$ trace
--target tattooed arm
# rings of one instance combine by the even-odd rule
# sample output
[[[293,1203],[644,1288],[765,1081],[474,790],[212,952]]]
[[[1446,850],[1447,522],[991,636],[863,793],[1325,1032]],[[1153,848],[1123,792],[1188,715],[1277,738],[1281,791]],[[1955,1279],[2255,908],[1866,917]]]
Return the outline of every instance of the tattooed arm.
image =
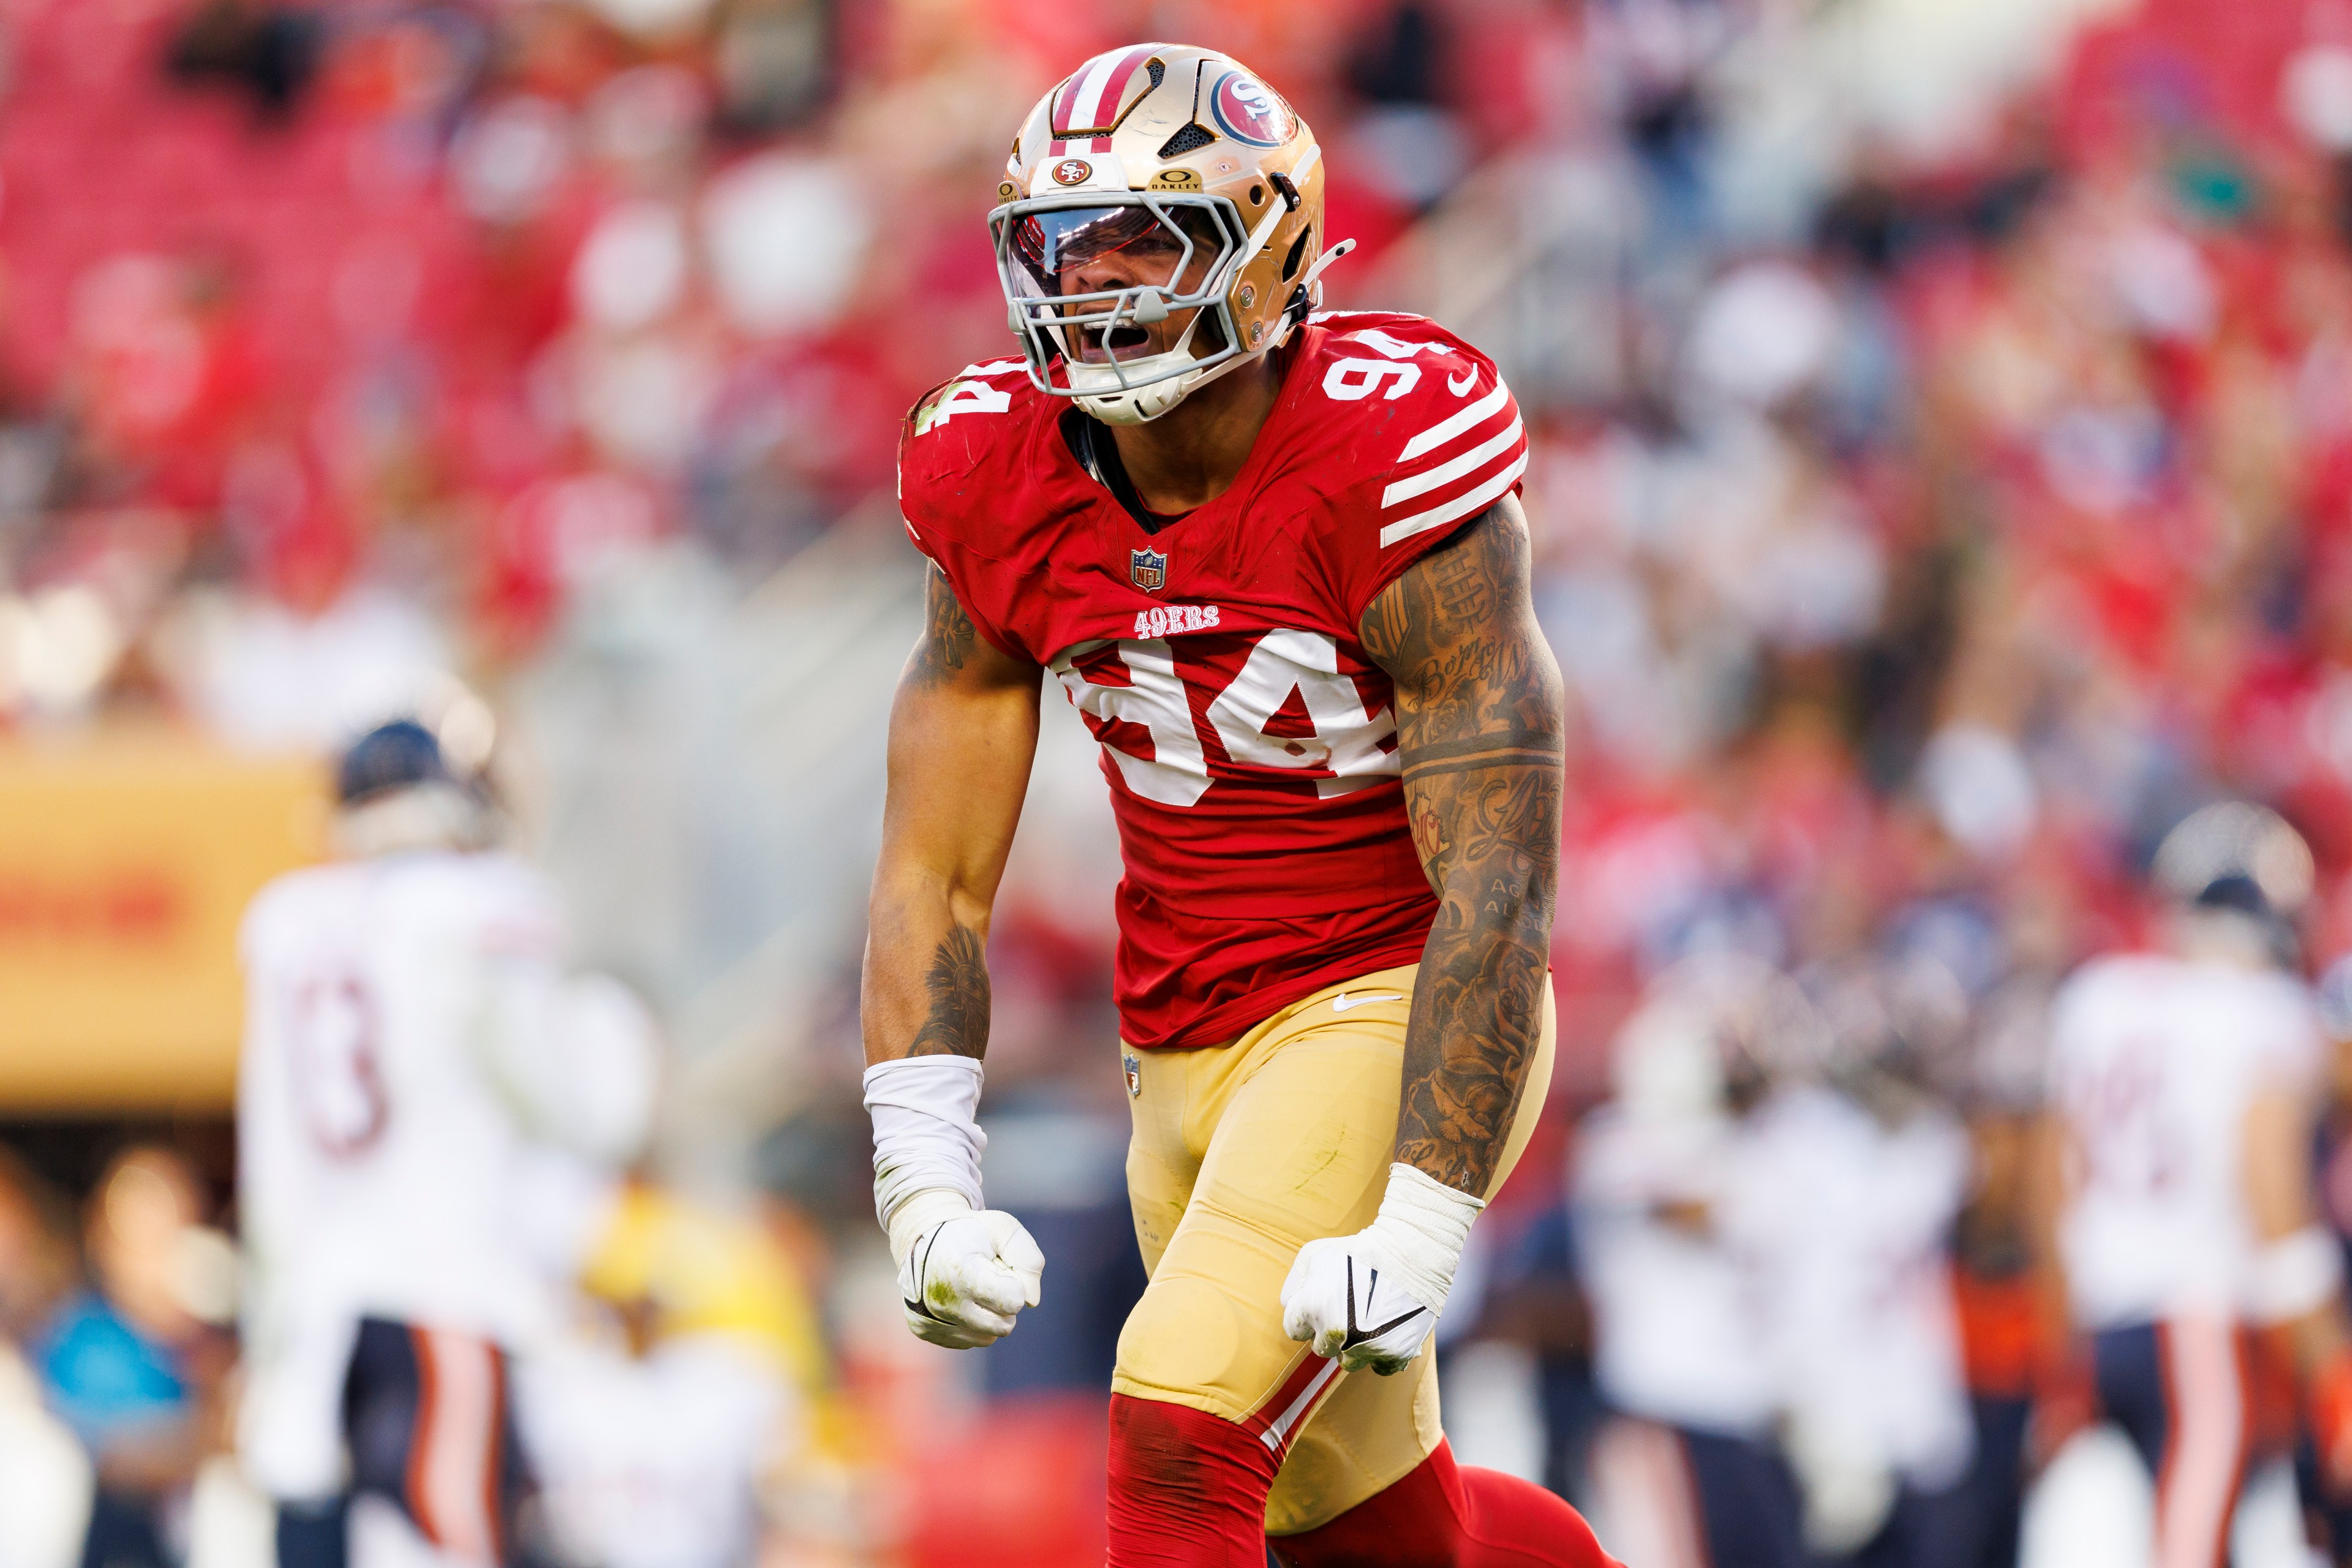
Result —
[[[1564,731],[1560,675],[1531,613],[1528,531],[1518,501],[1508,497],[1398,577],[1364,613],[1361,644],[1395,682],[1404,795],[1417,851],[1441,903],[1419,971],[1405,1044],[1403,1091],[1395,1158],[1475,1198],[1488,1194],[1537,1045],[1557,890]]]
[[[1420,965],[1404,1042],[1400,1116],[1392,1163],[1373,1224],[1351,1236],[1315,1237],[1299,1248],[1280,1292],[1285,1331],[1346,1369],[1394,1374],[1423,1352],[1448,1297],[1470,1228],[1493,1183],[1539,1039],[1549,938],[1556,895],[1564,728],[1559,671],[1531,615],[1525,517],[1507,498],[1404,571],[1363,614],[1360,640],[1394,683],[1404,796],[1416,847],[1440,904]]]
[[[866,1103],[874,1121],[877,1210],[896,1263],[907,1325],[919,1338],[953,1349],[983,1346],[1011,1331],[1021,1309],[1038,1303],[1044,1257],[1017,1219],[983,1206],[976,1116],[991,1005],[984,954],[990,913],[1021,807],[1036,741],[1042,674],[1037,666],[1008,658],[982,639],[937,568],[929,573],[927,627],[902,676],[891,710],[883,844],[872,892],[862,989]]]
[[[988,1036],[991,992],[984,960],[991,908],[1023,802],[1036,739],[1041,670],[1008,658],[980,637],[940,571],[929,572],[927,628],[902,675],[891,711],[883,844],[869,906],[869,935],[862,975],[862,1028],[868,1064],[928,1054],[982,1058]]]

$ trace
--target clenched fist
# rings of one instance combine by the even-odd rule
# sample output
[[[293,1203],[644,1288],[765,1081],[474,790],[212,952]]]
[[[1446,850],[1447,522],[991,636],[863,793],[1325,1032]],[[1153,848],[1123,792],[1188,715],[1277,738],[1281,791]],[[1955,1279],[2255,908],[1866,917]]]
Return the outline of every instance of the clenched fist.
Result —
[[[1297,1253],[1281,1292],[1285,1330],[1291,1338],[1308,1342],[1316,1354],[1337,1358],[1342,1370],[1393,1374],[1421,1354],[1444,1308],[1471,1223],[1485,1205],[1411,1166],[1394,1163],[1380,1213],[1371,1226],[1351,1236],[1309,1241]]]
[[[958,1349],[985,1347],[1012,1331],[1019,1310],[1039,1303],[1044,1258],[1035,1242],[1015,1217],[1003,1211],[972,1209],[959,1194],[927,1191],[910,1199],[892,1227],[893,1250],[898,1252],[898,1287],[909,1330],[928,1342]]]

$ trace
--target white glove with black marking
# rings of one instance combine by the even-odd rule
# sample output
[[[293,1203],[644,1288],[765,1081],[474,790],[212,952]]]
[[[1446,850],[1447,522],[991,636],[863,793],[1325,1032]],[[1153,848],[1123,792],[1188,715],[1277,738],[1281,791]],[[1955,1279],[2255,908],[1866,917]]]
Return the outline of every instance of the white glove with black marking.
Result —
[[[1372,1226],[1349,1237],[1312,1240],[1298,1251],[1281,1291],[1285,1331],[1294,1340],[1308,1341],[1315,1354],[1338,1358],[1342,1370],[1393,1374],[1421,1354],[1444,1306],[1471,1224],[1486,1205],[1408,1164],[1393,1163],[1381,1209]]]
[[[891,1227],[892,1250],[898,1262],[898,1286],[908,1327],[919,1339],[950,1348],[980,1348],[1011,1332],[1019,1310],[1039,1303],[1044,1257],[1033,1238],[1014,1216],[1003,1211],[975,1210],[958,1194],[935,1190],[918,1193],[900,1208]]]
[[[908,1327],[919,1338],[953,1349],[988,1346],[1012,1331],[1020,1310],[1038,1304],[1044,1258],[1034,1239],[1012,1215],[982,1206],[979,1160],[986,1140],[975,1121],[982,1072],[979,1061],[957,1056],[927,1056],[876,1064],[865,1075],[866,1103],[874,1121],[877,1210],[889,1240]]]

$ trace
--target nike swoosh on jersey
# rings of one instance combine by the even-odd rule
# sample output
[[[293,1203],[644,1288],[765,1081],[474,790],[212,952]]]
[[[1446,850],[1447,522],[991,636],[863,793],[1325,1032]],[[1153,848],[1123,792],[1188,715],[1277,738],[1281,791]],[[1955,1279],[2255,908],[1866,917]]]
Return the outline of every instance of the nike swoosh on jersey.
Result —
[[[1375,1002],[1402,1000],[1402,994],[1383,994],[1350,996],[1343,992],[1333,999],[1332,1007],[1335,1012],[1343,1012],[1359,1005]]]
[[[1474,369],[1458,377],[1448,376],[1447,386],[1450,393],[1458,397],[1465,395],[1475,384],[1476,374]]]

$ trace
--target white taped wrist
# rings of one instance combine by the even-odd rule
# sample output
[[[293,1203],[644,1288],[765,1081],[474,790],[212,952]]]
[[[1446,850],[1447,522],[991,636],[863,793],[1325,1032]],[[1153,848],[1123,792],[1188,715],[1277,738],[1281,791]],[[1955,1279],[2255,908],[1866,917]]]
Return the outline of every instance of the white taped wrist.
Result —
[[[877,1215],[887,1231],[898,1209],[918,1193],[939,1188],[961,1196],[971,1209],[982,1209],[981,1155],[987,1141],[975,1121],[982,1079],[982,1063],[967,1057],[939,1055],[899,1059],[869,1066],[864,1076],[864,1099],[873,1122]]]
[[[2258,1248],[2252,1260],[2244,1306],[2250,1317],[2258,1324],[2271,1325],[2301,1317],[2325,1305],[2339,1288],[2344,1277],[2343,1258],[2336,1237],[2326,1228],[2315,1224]]]
[[[1416,1300],[1441,1312],[1450,1289],[1472,1224],[1486,1205],[1483,1200],[1464,1194],[1412,1165],[1392,1163],[1381,1206],[1371,1228],[1387,1245],[1395,1264],[1406,1277],[1402,1282]]]

